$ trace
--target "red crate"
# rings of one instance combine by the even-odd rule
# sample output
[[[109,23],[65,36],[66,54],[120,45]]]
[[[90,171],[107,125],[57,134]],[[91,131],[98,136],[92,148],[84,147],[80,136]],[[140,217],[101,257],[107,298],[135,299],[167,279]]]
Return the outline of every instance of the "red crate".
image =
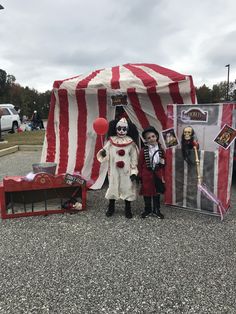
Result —
[[[78,191],[82,206],[82,210],[86,210],[86,204],[87,186],[85,181],[81,180],[81,182],[74,182],[71,186],[65,182],[65,175],[53,175],[45,173],[39,173],[34,176],[33,180],[29,181],[26,177],[20,176],[10,176],[4,177],[3,181],[0,184],[0,199],[1,217],[2,219],[11,218],[31,216],[55,214],[68,212],[73,213],[79,211],[74,209],[65,209],[61,206],[63,201],[65,201]],[[48,209],[48,203],[53,196],[58,196],[54,198],[60,200],[60,208]],[[14,209],[14,204],[18,199],[24,208],[24,211],[16,212]],[[41,201],[42,205],[42,209],[38,210],[33,209],[36,202],[40,204]],[[9,204],[11,205],[9,209]],[[29,208],[31,203],[31,208]]]

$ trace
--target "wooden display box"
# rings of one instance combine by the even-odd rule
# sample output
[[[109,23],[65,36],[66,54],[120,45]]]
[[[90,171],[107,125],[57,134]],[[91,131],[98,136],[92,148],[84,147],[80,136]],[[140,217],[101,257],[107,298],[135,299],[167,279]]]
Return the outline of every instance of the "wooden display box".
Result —
[[[78,202],[82,204],[82,210],[86,210],[86,200],[87,188],[86,183],[83,179],[67,184],[65,179],[66,175],[53,175],[45,173],[39,173],[34,176],[33,180],[29,181],[26,177],[20,176],[10,176],[4,177],[3,181],[0,184],[0,199],[1,217],[2,219],[11,218],[31,216],[55,214],[68,212],[72,213],[79,211],[72,208],[64,208],[63,204],[74,196]]]

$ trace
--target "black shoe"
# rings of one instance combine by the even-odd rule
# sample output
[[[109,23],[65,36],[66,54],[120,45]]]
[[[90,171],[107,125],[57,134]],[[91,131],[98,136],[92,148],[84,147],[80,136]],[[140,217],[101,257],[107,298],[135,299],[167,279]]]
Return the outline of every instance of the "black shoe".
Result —
[[[126,218],[130,219],[134,216],[133,215],[130,209],[126,210],[125,211],[125,216]]]
[[[107,217],[111,217],[114,213],[115,209],[115,200],[111,199],[109,201],[108,210],[106,211],[106,215]]]
[[[108,208],[107,212],[106,210],[106,215],[107,217],[111,217],[114,213],[114,209],[112,208]]]
[[[159,219],[164,219],[164,215],[159,211],[161,210],[156,210],[158,211],[154,211],[153,214]]]
[[[126,200],[125,201],[125,216],[126,218],[131,219],[133,216],[131,210],[131,202]]]
[[[144,211],[141,215],[142,218],[146,218],[149,214],[150,216],[151,211]]]

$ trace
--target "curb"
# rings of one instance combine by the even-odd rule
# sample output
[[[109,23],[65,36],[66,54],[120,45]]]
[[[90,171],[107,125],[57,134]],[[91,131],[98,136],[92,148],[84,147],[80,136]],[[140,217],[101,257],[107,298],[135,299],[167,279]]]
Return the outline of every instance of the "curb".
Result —
[[[42,150],[43,145],[17,145],[8,148],[2,149],[0,151],[0,157],[17,152],[18,151],[38,151]]]
[[[42,147],[44,146],[40,145],[18,145],[19,152],[20,151],[38,151],[42,150]]]
[[[0,157],[13,153],[16,153],[14,152],[18,151],[18,145],[17,145],[15,146],[14,146],[0,150]]]

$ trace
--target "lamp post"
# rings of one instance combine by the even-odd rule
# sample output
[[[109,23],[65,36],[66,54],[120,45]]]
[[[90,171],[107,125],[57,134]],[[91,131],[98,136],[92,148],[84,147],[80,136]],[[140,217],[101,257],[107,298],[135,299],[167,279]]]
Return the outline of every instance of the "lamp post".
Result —
[[[4,140],[1,135],[1,118],[2,114],[2,110],[0,107],[0,142],[3,142]]]
[[[0,142],[3,142],[4,140],[3,138],[2,140],[1,133],[1,108],[0,110]],[[4,8],[0,3],[0,10],[4,9]]]
[[[226,97],[226,101],[230,100],[229,99],[229,78],[230,68],[230,64],[227,64],[229,65],[224,66],[228,68],[227,79],[227,88]]]

